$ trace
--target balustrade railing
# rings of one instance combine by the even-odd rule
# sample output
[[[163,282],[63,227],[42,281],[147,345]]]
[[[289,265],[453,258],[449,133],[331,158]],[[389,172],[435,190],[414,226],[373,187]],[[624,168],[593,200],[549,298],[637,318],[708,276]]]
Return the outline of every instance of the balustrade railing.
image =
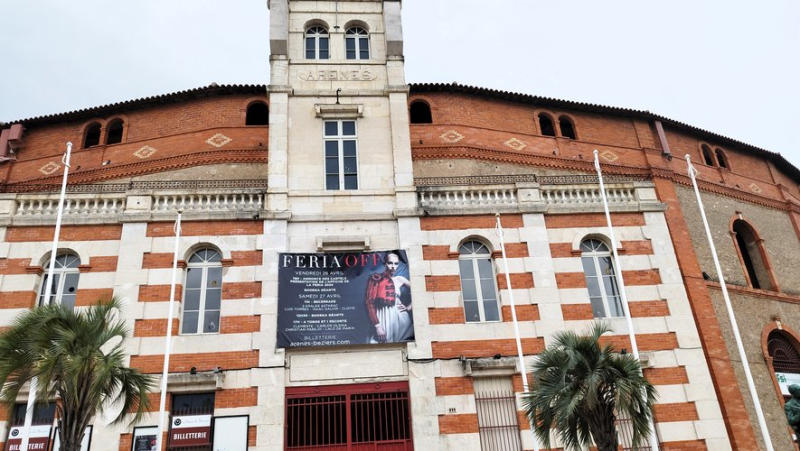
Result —
[[[463,189],[449,190],[421,191],[419,195],[420,203],[423,208],[428,207],[461,207],[499,205],[513,205],[517,204],[516,190],[512,188],[500,188],[496,189],[487,188],[483,189]]]
[[[125,209],[125,197],[115,197],[113,198],[69,198],[65,199],[63,214],[64,216],[87,215],[112,215],[120,213]],[[37,199],[17,199],[16,216],[28,217],[43,216],[54,216],[57,214],[59,199]]]
[[[212,193],[208,194],[167,194],[154,196],[153,211],[171,211],[180,209],[189,212],[241,211],[256,211],[261,209],[263,204],[262,194],[258,193]]]

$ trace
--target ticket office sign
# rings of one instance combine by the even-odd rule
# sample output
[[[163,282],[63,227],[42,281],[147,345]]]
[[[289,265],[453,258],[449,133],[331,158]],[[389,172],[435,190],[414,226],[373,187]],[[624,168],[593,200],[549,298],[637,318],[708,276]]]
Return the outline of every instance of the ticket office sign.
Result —
[[[211,433],[212,415],[188,415],[184,416],[173,416],[170,425],[170,432],[169,441],[170,447],[177,447],[204,446],[210,445],[212,437]]]
[[[29,441],[27,446],[28,451],[45,451],[48,449],[50,436],[51,426],[49,425],[33,425],[30,429]],[[22,426],[12,427],[9,433],[9,437],[6,449],[8,451],[19,451],[22,443]]]

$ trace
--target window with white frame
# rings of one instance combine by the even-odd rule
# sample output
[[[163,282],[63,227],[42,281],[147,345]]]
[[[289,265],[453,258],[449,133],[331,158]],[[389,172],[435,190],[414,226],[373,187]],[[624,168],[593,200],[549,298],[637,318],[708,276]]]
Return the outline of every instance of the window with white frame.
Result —
[[[522,451],[519,420],[518,421],[516,398],[511,377],[505,376],[496,377],[474,377],[474,391],[478,420],[479,434],[481,445],[481,449],[497,451]]]
[[[188,261],[183,301],[183,308],[181,334],[219,333],[222,280],[222,272],[221,255],[215,249],[201,249],[193,254]]]
[[[79,272],[80,258],[74,255],[65,253],[56,255],[53,276],[53,281],[50,287],[49,297],[47,294],[48,284],[48,277],[50,265],[49,260],[44,267],[45,273],[39,295],[39,305],[59,303],[70,309],[74,308],[76,300],[77,288],[80,276]]]
[[[324,121],[325,174],[326,190],[358,190],[358,166],[356,121],[340,120],[338,121]]]
[[[610,250],[607,244],[597,239],[592,238],[583,240],[580,246],[581,258],[594,317],[598,318],[605,317],[619,317],[624,315],[614,267]]]
[[[350,60],[357,59],[370,59],[369,42],[369,37],[368,33],[364,28],[358,27],[352,27],[346,30],[345,40],[346,59]]]
[[[497,290],[494,270],[491,257],[491,252],[486,245],[478,241],[467,241],[460,246],[459,253],[459,261],[461,286],[466,322],[500,321]]]
[[[329,59],[329,35],[328,30],[321,26],[312,26],[306,30],[305,47],[306,59]]]

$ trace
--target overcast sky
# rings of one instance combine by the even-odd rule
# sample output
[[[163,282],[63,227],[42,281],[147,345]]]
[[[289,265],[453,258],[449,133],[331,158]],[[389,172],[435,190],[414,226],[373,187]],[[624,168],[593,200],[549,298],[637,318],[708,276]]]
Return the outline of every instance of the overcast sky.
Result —
[[[403,0],[407,82],[452,82],[535,95],[649,111],[776,152],[800,166],[800,0],[706,0],[659,2],[635,0],[616,1],[464,0]],[[269,84],[268,11],[265,0],[4,0],[0,9],[2,53],[0,68],[0,123],[194,88],[211,84]]]

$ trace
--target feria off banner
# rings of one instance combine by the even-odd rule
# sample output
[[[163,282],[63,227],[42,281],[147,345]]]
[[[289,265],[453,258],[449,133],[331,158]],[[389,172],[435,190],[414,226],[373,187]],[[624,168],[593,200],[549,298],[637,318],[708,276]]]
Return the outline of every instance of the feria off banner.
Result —
[[[279,257],[279,283],[278,346],[283,348],[296,347],[356,345],[414,341],[414,334],[411,295],[407,256],[403,249],[377,252],[337,253],[282,253]]]

